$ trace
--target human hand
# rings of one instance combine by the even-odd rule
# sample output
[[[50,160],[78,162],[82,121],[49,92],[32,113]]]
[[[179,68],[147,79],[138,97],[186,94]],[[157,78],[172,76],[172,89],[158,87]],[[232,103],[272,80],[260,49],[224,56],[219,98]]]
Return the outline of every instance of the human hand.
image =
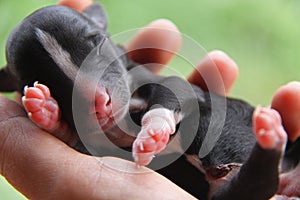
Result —
[[[142,199],[148,199],[168,197],[168,198],[193,199],[192,197],[161,176],[146,168],[136,168],[136,164],[123,160],[110,157],[97,158],[81,154],[75,151],[58,139],[34,125],[27,117],[21,106],[3,96],[0,96],[0,161],[1,165],[0,172],[13,186],[27,197],[31,199]],[[107,166],[113,166],[121,171],[115,170]],[[122,172],[124,168],[127,172]]]

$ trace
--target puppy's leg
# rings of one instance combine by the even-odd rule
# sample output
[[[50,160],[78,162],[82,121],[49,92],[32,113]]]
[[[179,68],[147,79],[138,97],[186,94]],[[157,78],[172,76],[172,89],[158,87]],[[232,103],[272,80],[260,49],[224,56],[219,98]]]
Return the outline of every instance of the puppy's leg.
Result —
[[[236,199],[251,200],[253,199],[258,200],[266,200],[272,197],[277,191],[279,180],[279,166],[283,150],[287,140],[287,136],[281,124],[281,120],[279,115],[275,110],[264,108],[257,108],[253,115],[253,127],[257,142],[248,160],[244,163],[239,172],[230,182],[220,188],[213,194],[212,199],[220,199],[224,200],[231,199]]]
[[[174,134],[176,129],[176,125],[179,119],[178,118],[174,112],[165,108],[158,108],[149,111],[145,114],[142,120],[142,128],[135,141],[133,144],[133,155],[135,162],[139,165],[146,165],[150,163],[154,155],[160,153],[166,146],[169,140],[170,135]]]

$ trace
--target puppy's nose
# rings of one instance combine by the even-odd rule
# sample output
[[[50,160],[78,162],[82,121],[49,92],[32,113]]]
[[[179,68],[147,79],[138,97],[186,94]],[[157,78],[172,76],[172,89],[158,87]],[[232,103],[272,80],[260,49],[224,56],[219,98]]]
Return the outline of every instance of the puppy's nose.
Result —
[[[101,120],[106,119],[111,117],[112,111],[111,98],[106,88],[101,86],[97,86],[95,94],[95,112],[98,120]]]

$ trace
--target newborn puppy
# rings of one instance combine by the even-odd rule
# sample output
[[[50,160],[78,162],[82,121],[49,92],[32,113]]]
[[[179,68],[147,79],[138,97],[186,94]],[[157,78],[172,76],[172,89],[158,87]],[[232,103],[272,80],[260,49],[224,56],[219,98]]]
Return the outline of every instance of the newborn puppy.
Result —
[[[93,117],[97,119],[93,125],[96,126],[99,122],[103,129],[112,126],[112,118],[117,121],[124,116],[127,111],[130,97],[129,84],[129,78],[123,77],[126,72],[125,65],[120,58],[116,59],[109,59],[117,52],[122,49],[111,44],[106,31],[106,16],[102,9],[101,5],[96,3],[86,9],[84,13],[80,13],[67,7],[61,6],[51,6],[38,10],[23,20],[10,35],[6,47],[7,67],[0,72],[1,83],[0,88],[1,91],[18,91],[24,93],[23,103],[28,112],[31,119],[45,129],[52,132],[61,126],[60,119],[66,122],[68,126],[72,131],[76,132],[74,119],[72,109],[72,99],[76,98],[78,105],[80,103],[81,123],[90,128]],[[95,61],[100,63],[92,68],[87,76],[96,71],[96,75],[102,75],[96,78],[90,76],[75,85],[76,78],[81,79],[78,76],[79,68],[87,56],[95,47],[99,55]],[[85,151],[84,146],[79,143],[73,145],[81,151]],[[112,116],[112,110],[120,110],[119,115]],[[70,138],[70,143],[74,143],[74,139]],[[37,81],[44,83],[47,87],[40,84]],[[91,89],[90,85],[96,86]],[[48,89],[51,88],[51,95]],[[28,85],[33,87],[24,87]]]
[[[136,163],[140,165],[148,165],[152,160],[153,156],[165,150],[170,139],[179,140],[181,148],[176,152],[185,153],[185,158],[181,158],[171,165],[172,169],[165,168],[158,171],[199,198],[204,199],[269,199],[277,192],[280,162],[287,138],[282,126],[278,113],[271,109],[259,108],[254,112],[254,108],[242,101],[223,97],[205,92],[177,77],[164,77],[155,75],[128,59],[122,48],[112,44],[106,32],[106,16],[99,4],[94,4],[81,13],[62,6],[50,6],[36,11],[21,22],[9,37],[6,49],[7,65],[0,73],[0,91],[24,91],[23,103],[31,119],[39,126],[53,133],[59,131],[64,121],[73,134],[67,143],[82,152],[89,153],[76,134],[78,128],[74,114],[74,98],[78,109],[81,131],[91,132],[98,128],[98,135],[103,132],[114,143],[123,148],[132,147],[133,156]],[[203,176],[198,181],[205,186],[200,188],[187,186],[190,180],[183,173],[180,180],[173,174],[185,169],[176,166],[188,165],[199,170],[196,172]],[[123,121],[133,121],[141,126],[136,136],[125,134],[115,123]],[[294,155],[299,144],[293,142],[290,155]],[[300,160],[292,159],[294,168]],[[200,153],[204,145],[207,153]],[[129,131],[135,130],[129,126]],[[90,89],[89,84],[95,86]]]

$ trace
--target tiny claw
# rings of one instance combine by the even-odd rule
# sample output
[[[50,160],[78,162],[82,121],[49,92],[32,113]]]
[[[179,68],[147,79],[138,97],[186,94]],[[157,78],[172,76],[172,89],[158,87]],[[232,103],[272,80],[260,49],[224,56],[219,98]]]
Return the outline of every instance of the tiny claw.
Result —
[[[32,117],[32,113],[30,112],[28,112],[29,119],[30,118]]]
[[[26,96],[22,96],[22,101],[24,104],[25,99],[26,101]]]
[[[258,136],[262,136],[262,135],[266,134],[267,131],[264,129],[260,129],[258,132]]]
[[[259,114],[262,108],[262,106],[261,105],[257,105],[253,113],[253,117],[256,118]]]
[[[133,158],[134,158],[134,162],[137,163],[139,162],[139,159],[137,155],[134,155]],[[139,165],[138,163],[137,165]]]
[[[155,134],[154,130],[152,129],[150,129],[149,132],[150,136],[154,136]]]
[[[37,81],[35,81],[33,85],[34,85],[35,88],[39,83],[38,81]]]
[[[26,85],[23,90],[24,95],[26,93],[28,89],[28,85]]]
[[[144,150],[143,142],[142,144],[141,142],[139,146],[141,151],[145,151]]]
[[[137,164],[136,163],[136,168],[139,169],[141,168],[141,165]]]

